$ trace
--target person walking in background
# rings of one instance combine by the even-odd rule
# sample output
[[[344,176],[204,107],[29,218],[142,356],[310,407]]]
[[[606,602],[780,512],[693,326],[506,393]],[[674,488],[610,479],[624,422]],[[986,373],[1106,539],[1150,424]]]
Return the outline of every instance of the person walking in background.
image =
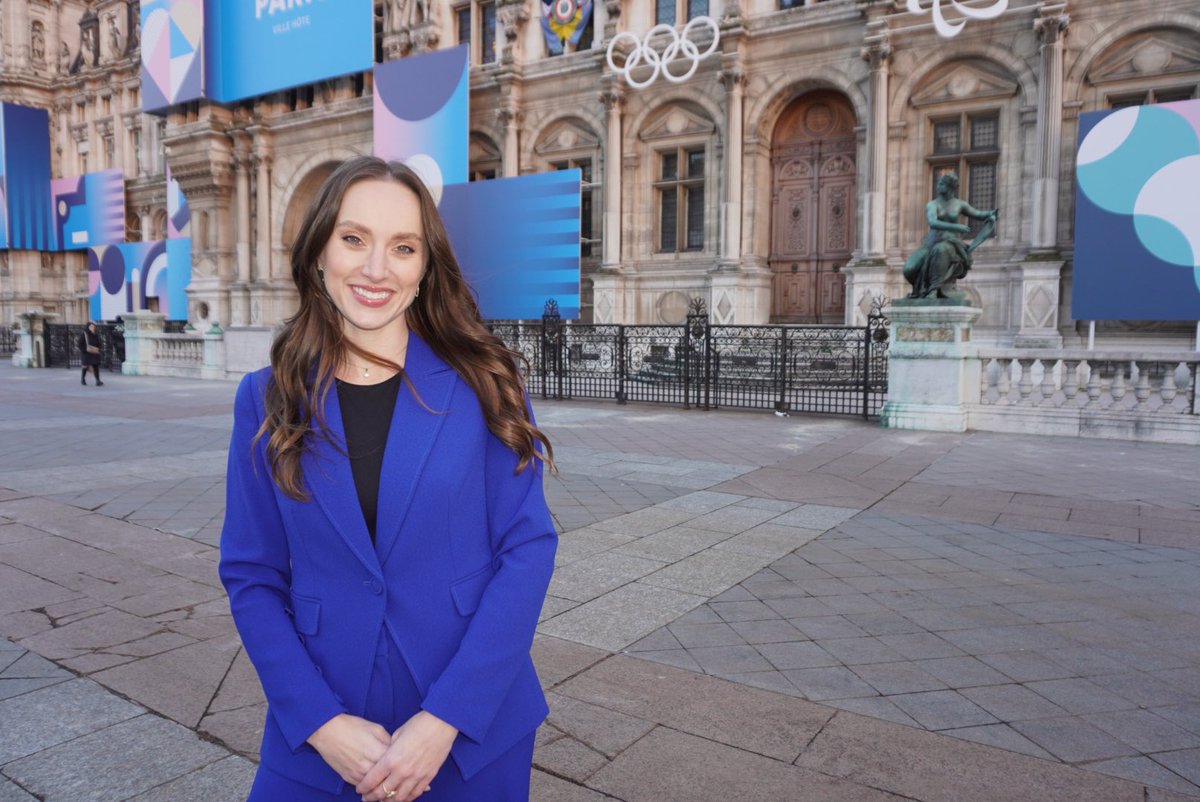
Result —
[[[101,342],[95,322],[89,322],[78,338],[78,346],[81,356],[82,369],[81,384],[86,385],[86,377],[90,366],[94,374],[96,386],[103,386],[103,382],[100,378],[99,370],[101,362]]]
[[[300,306],[273,344],[270,367],[247,375],[237,390],[219,568],[235,623],[267,697],[268,712],[251,802],[358,800],[375,802],[522,802],[528,799],[535,731],[549,711],[529,651],[553,568],[557,536],[542,489],[542,464],[553,466],[550,444],[532,420],[515,355],[487,330],[456,260],[435,202],[414,172],[404,165],[360,156],[337,167],[318,192],[292,249],[291,266]]]

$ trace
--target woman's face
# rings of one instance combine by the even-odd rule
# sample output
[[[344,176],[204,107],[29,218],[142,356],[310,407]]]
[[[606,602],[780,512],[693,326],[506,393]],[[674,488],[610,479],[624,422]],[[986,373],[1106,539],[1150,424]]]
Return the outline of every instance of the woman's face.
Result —
[[[324,284],[334,304],[342,314],[344,331],[348,337],[395,328],[398,333],[403,331],[405,312],[415,299],[426,261],[426,247],[418,197],[412,190],[393,180],[367,179],[353,184],[344,195],[333,232],[321,253],[320,264],[324,270]]]
[[[938,179],[937,187],[938,195],[952,196],[956,190],[954,183],[948,176],[943,176]]]

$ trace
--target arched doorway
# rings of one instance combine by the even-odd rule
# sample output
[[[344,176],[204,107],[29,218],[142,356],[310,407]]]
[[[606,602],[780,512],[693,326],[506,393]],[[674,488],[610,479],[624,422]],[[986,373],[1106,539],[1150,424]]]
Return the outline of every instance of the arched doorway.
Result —
[[[850,258],[854,241],[855,150],[855,116],[849,101],[839,93],[824,90],[807,93],[791,103],[776,124],[772,142],[771,267],[774,273],[771,322],[810,323],[842,323],[845,309],[845,279],[840,271]]]
[[[331,161],[323,163],[314,168],[300,181],[288,202],[280,243],[280,248],[286,259],[298,235],[304,216],[321,186],[338,165],[338,162]],[[287,273],[290,275],[290,266]]]

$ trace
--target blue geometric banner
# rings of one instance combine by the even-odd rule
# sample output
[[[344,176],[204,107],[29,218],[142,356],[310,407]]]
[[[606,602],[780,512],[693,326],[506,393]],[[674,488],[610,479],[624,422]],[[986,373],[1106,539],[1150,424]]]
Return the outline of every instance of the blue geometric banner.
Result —
[[[371,68],[374,61],[373,0],[205,0],[205,28],[206,96],[219,102],[230,102]]]
[[[6,214],[6,235],[0,246],[16,250],[57,251],[50,185],[50,137],[49,114],[47,110],[3,102],[0,106],[0,173],[3,179],[2,195]]]
[[[440,200],[442,185],[467,182],[468,176],[469,118],[469,50],[465,45],[378,64],[374,70],[374,155],[387,161],[402,161],[418,173],[435,198]]]
[[[1104,320],[1187,321],[1200,319],[1200,205],[1196,200],[1200,179],[1200,99],[1080,115],[1078,155],[1076,161],[1076,209],[1072,316],[1078,320]]]
[[[477,293],[481,314],[486,319],[540,319],[546,300],[555,299],[563,319],[578,319],[580,302],[580,171],[575,169],[445,186],[440,207],[457,257],[468,280]]]
[[[118,316],[133,311],[151,309],[152,304],[170,320],[187,320],[188,314],[186,290],[191,281],[191,239],[184,238],[92,247],[88,251],[88,271],[90,302],[90,318],[97,320],[113,320]]]
[[[55,234],[60,250],[81,250],[95,245],[124,243],[125,239],[125,189],[123,172],[118,168],[84,175],[50,180],[55,214]]]

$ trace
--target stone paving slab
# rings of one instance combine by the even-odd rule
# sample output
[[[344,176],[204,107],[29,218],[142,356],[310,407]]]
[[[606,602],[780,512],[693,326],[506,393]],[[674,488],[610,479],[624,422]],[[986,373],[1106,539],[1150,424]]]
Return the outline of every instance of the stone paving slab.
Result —
[[[140,792],[201,769],[227,756],[226,750],[202,740],[187,728],[153,715],[144,714],[99,731],[4,765],[3,772],[20,786],[38,796],[56,799],[126,799]]]
[[[730,789],[727,775],[814,789],[813,799],[1137,799],[1176,802],[1197,786],[1200,727],[1200,604],[1195,595],[1200,518],[1186,449],[1057,439],[889,431],[855,420],[534,400],[539,419],[556,445],[562,473],[547,480],[547,496],[562,533],[555,592],[547,601],[533,652],[554,711],[538,737],[534,800],[702,798],[719,787],[722,799],[757,798],[752,783]],[[134,714],[0,764],[0,774],[48,784],[69,759],[120,765],[98,736],[111,728],[132,743],[143,737],[179,755],[179,772],[129,792],[147,798],[214,798],[214,786],[243,794],[264,713],[261,691],[237,642],[215,572],[232,384],[114,377],[104,396],[52,372],[0,369],[0,455],[17,489],[0,489],[0,633],[22,641],[0,651],[0,704],[56,704],[49,695],[91,681]],[[1051,793],[1004,797],[1002,782],[1011,775]],[[192,752],[197,731],[215,751],[202,766]],[[1088,754],[1075,768],[1050,747]],[[91,415],[89,427],[61,427],[62,418]],[[0,778],[0,794],[27,792]],[[669,772],[688,777],[661,790]]]

